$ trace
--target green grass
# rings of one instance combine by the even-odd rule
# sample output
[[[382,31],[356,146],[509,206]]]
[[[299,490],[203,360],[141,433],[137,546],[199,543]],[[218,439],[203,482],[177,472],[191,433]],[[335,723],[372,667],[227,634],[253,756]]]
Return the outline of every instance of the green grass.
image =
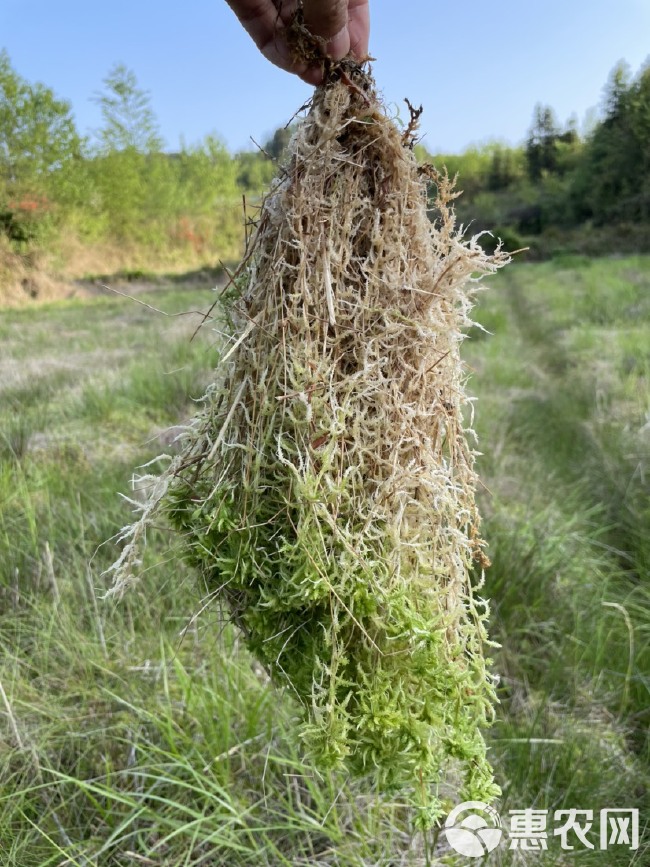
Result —
[[[481,496],[493,567],[488,571],[486,593],[493,601],[493,635],[503,645],[494,660],[502,678],[502,710],[495,731],[495,746],[507,780],[503,804],[534,804],[552,808],[624,806],[648,807],[650,628],[648,624],[650,547],[647,472],[650,456],[645,428],[650,401],[648,367],[640,350],[647,344],[650,330],[637,310],[650,280],[646,259],[517,266],[504,274],[484,302],[489,315],[500,323],[492,340],[471,345],[467,357],[476,370],[474,387],[482,393],[477,430],[486,455],[479,460],[479,470],[490,492]],[[584,863],[626,864],[632,853],[614,852],[581,854]]]
[[[173,536],[161,527],[149,537],[141,582],[118,604],[100,599],[107,582],[101,575],[119,552],[114,536],[130,519],[130,507],[121,498],[135,467],[172,447],[167,429],[189,418],[209,376],[218,335],[205,329],[190,343],[198,316],[161,316],[126,299],[100,298],[3,313],[0,329],[0,671],[0,862],[8,867],[160,865],[425,865],[424,838],[411,830],[408,809],[374,791],[368,780],[320,779],[304,761],[296,738],[293,699],[270,688],[191,572],[175,556]],[[650,696],[650,509],[648,505],[649,309],[650,258],[595,260],[566,257],[559,262],[508,268],[482,297],[477,317],[493,335],[474,329],[465,347],[477,406],[484,528],[494,566],[487,572],[485,594],[491,601],[494,666],[501,676],[498,719],[488,738],[503,796],[498,806],[505,821],[509,810],[640,807],[642,830],[648,822]],[[208,308],[215,297],[207,290],[174,288],[140,296],[170,314]],[[647,837],[640,852],[575,850],[581,864],[643,865],[648,853]],[[574,864],[550,832],[547,853],[530,855],[530,864]],[[459,864],[441,837],[427,841],[430,863]],[[488,863],[517,863],[504,844]],[[441,793],[454,804],[453,789]]]

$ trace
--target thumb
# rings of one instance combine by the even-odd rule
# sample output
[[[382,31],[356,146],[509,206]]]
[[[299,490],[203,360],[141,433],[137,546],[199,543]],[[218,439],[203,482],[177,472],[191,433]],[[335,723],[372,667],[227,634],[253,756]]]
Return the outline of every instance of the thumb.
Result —
[[[305,27],[315,36],[326,39],[325,53],[334,60],[339,60],[346,56],[350,49],[350,39],[348,29],[348,0],[308,0],[304,0],[303,5]]]

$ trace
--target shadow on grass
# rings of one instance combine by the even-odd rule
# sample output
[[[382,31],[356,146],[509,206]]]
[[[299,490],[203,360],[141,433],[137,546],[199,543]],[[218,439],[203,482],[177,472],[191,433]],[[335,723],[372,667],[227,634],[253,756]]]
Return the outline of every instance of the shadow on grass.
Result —
[[[211,288],[224,285],[228,279],[226,268],[236,267],[230,263],[225,266],[221,264],[210,266],[205,266],[185,272],[155,272],[138,269],[123,269],[113,273],[90,274],[76,281],[77,285],[96,293],[109,292],[111,287],[120,287],[126,285],[134,289],[168,288],[172,286],[183,287],[194,289],[204,286]]]

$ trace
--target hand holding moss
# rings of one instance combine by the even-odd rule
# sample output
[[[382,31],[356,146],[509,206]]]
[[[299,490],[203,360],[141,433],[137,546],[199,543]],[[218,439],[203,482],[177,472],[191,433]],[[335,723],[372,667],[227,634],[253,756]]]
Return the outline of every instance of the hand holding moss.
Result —
[[[226,0],[242,24],[266,58],[279,67],[296,74],[310,84],[319,84],[324,74],[320,65],[295,60],[288,45],[285,32],[286,25],[291,21],[298,6],[297,0]],[[339,60],[349,54],[362,61],[367,55],[369,36],[369,0],[303,0],[304,25],[312,35],[323,40],[323,54],[333,60]]]

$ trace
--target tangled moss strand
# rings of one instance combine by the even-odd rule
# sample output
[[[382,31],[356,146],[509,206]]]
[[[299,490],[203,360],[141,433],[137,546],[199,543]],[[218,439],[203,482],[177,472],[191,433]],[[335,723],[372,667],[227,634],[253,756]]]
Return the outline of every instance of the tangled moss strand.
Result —
[[[162,507],[185,541],[186,553],[240,629],[253,655],[303,706],[302,736],[313,761],[323,769],[342,767],[355,774],[374,773],[384,790],[406,789],[425,824],[441,812],[436,789],[454,763],[464,768],[466,797],[489,801],[497,794],[480,729],[491,722],[495,690],[484,656],[486,613],[468,578],[473,561],[482,557],[472,452],[462,410],[467,404],[460,346],[479,279],[507,262],[503,252],[488,256],[475,239],[465,240],[456,229],[451,204],[455,194],[447,177],[418,169],[413,153],[379,103],[370,77],[351,65],[316,91],[310,111],[291,141],[291,160],[267,198],[224,318],[231,337],[213,387],[185,439],[183,450],[159,480],[142,521]],[[136,529],[116,569],[118,589],[129,581],[130,560],[141,532]],[[427,215],[427,182],[434,178],[438,193],[434,223]]]

